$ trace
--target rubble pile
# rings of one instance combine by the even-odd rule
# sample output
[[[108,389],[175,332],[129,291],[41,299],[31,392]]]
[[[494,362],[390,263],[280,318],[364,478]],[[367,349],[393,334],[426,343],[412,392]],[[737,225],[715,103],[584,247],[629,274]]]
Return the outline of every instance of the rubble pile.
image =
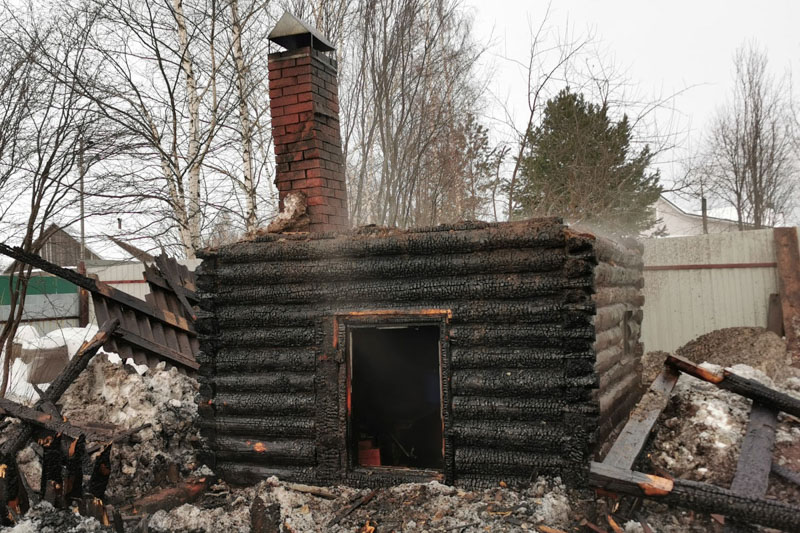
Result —
[[[74,423],[108,423],[116,425],[122,431],[136,428],[148,423],[151,425],[132,435],[129,441],[114,445],[111,458],[112,472],[106,498],[113,503],[132,499],[141,496],[166,483],[177,481],[176,476],[182,478],[200,466],[196,457],[200,441],[199,432],[195,423],[198,416],[195,398],[198,391],[197,380],[180,373],[175,367],[166,370],[164,361],[141,375],[131,366],[112,363],[102,354],[98,354],[62,397],[62,414]]]
[[[250,532],[251,508],[257,499],[278,531],[347,533],[374,528],[380,532],[462,531],[466,533],[528,531],[538,531],[537,525],[570,530],[577,525],[582,517],[581,510],[593,502],[593,498],[570,492],[558,481],[541,478],[525,489],[517,491],[500,486],[482,491],[468,491],[434,482],[404,484],[375,491],[341,486],[322,489],[322,495],[308,493],[273,477],[253,487],[231,490],[223,503],[213,496],[214,489],[220,490],[224,483],[212,488],[209,495],[219,506],[206,509],[203,502],[154,513],[148,523],[149,531],[158,533],[219,531]],[[370,496],[369,500],[342,516],[353,504]]]
[[[526,486],[510,488],[499,478],[497,487],[483,490],[466,490],[434,482],[405,484],[376,490],[347,487],[307,487],[272,478],[250,487],[233,487],[217,479],[212,471],[197,460],[201,442],[197,426],[197,381],[161,364],[151,369],[136,368],[99,353],[60,399],[63,415],[75,425],[113,424],[119,432],[148,426],[114,446],[106,501],[123,510],[126,531],[171,532],[249,532],[260,518],[268,531],[280,532],[383,533],[460,531],[464,533],[558,530],[578,531],[584,519],[605,528],[604,517],[615,516],[626,533],[646,532],[640,521],[659,533],[715,531],[721,527],[708,515],[668,507],[653,501],[644,501],[638,510],[617,509],[615,501],[595,496],[594,492],[569,490],[557,479],[540,478]],[[729,487],[736,469],[740,446],[750,413],[750,400],[684,374],[679,380],[655,428],[648,452],[636,469]],[[702,336],[677,352],[701,362],[702,358],[729,363],[735,373],[800,397],[800,371],[779,365],[785,358],[785,346],[758,328],[735,328]],[[71,532],[112,531],[92,518],[81,517],[68,510],[57,511],[45,501],[34,506],[19,524],[8,530],[17,533],[67,531]],[[200,477],[214,480],[197,498],[175,502],[158,510],[131,514],[130,502]],[[800,419],[781,414],[776,436],[774,462],[800,472]],[[39,487],[40,461],[33,443],[18,453],[18,461],[29,486]],[[800,489],[772,475],[768,496],[785,501],[800,501]],[[741,339],[740,354],[760,350],[761,356],[743,360],[760,363],[760,369],[739,363],[731,339]],[[16,430],[18,420],[7,419],[0,441]],[[651,370],[655,375],[667,354],[653,353]],[[720,370],[714,364],[704,363],[705,368]]]
[[[12,528],[7,529],[8,533],[82,533],[109,532],[110,528],[102,526],[96,518],[86,517],[64,510],[59,511],[47,502],[41,502],[31,508],[22,520]],[[0,531],[7,531],[1,525]]]
[[[683,374],[679,379],[669,403],[657,425],[650,458],[653,466],[677,477],[710,483],[726,487],[730,485],[736,469],[741,441],[749,418],[751,402],[739,395],[720,389],[714,385]],[[762,382],[773,387],[773,382],[763,373],[745,365],[736,365],[731,369],[736,373]],[[701,367],[716,371],[720,370],[719,366],[703,363]]]
[[[640,469],[663,475],[709,483],[727,488],[732,481],[737,467],[741,445],[749,419],[752,401],[687,375],[681,375],[668,404],[656,426],[648,455]],[[704,335],[677,350],[677,354],[697,362],[703,367],[716,372],[724,366],[739,375],[800,398],[800,371],[788,365],[785,341],[776,335],[761,328],[729,328]],[[644,507],[648,524],[658,532],[699,531],[713,530],[710,517],[684,514],[648,501]],[[778,417],[773,461],[796,472],[800,471],[800,420],[781,412]],[[786,502],[800,502],[800,488],[772,474],[767,496]],[[661,359],[661,353],[653,353],[653,359]]]
[[[150,423],[150,426],[132,434],[130,438],[113,446],[111,462],[112,472],[106,495],[107,501],[111,503],[127,502],[187,475],[198,467],[197,455],[200,439],[195,423],[198,415],[195,399],[198,387],[196,380],[180,373],[175,369],[166,370],[164,362],[140,375],[134,367],[110,362],[106,354],[98,354],[70,387],[61,399],[62,413],[73,424],[113,424],[121,431],[134,429]],[[38,487],[40,482],[41,462],[31,443],[17,454],[18,463],[30,486]]]

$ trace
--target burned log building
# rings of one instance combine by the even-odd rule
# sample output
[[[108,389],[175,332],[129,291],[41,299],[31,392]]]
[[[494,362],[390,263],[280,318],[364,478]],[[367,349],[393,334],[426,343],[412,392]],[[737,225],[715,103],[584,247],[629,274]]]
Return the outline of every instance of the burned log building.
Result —
[[[290,50],[270,56],[270,90],[281,201],[290,192],[303,191],[308,208],[307,232],[266,233],[252,239],[202,252],[198,278],[202,425],[210,447],[209,462],[229,481],[248,482],[274,475],[283,479],[320,484],[380,485],[435,479],[470,487],[525,482],[539,475],[557,475],[572,485],[582,485],[599,442],[623,422],[640,393],[642,251],[570,229],[555,217],[499,224],[472,222],[405,230],[374,227],[348,229],[340,144],[334,61],[322,55],[332,48],[312,29],[285,15],[270,37]]]
[[[553,474],[578,484],[584,477],[596,442],[622,421],[638,398],[641,255],[569,230],[556,218],[503,224],[468,223],[403,231],[372,228],[325,234],[270,235],[206,252],[198,275],[204,313],[200,320],[205,427],[218,469],[231,479],[270,476],[319,483],[373,484],[432,478],[473,486],[527,480],[538,474]]]

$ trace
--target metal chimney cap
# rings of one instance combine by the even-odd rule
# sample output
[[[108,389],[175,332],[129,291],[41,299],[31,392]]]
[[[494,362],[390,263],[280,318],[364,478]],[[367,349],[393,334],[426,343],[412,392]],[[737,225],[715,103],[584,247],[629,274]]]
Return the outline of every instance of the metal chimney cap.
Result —
[[[269,40],[289,50],[293,50],[303,47],[310,46],[317,50],[325,52],[335,50],[334,46],[315,28],[286,11],[268,36]]]

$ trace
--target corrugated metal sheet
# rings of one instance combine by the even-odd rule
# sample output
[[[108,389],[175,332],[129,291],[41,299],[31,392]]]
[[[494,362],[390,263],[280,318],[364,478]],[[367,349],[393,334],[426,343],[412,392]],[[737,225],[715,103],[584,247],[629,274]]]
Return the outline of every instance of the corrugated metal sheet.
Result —
[[[28,282],[25,303],[22,316],[24,320],[60,319],[78,316],[78,290],[76,286],[55,276],[37,274],[32,276]],[[11,276],[0,276],[0,320],[7,320],[10,312],[11,294],[9,287]]]
[[[643,339],[646,351],[661,350],[671,352],[700,335],[718,329],[737,326],[766,326],[769,294],[778,292],[773,231],[767,230],[714,234],[677,238],[649,239],[644,241],[645,269]]]

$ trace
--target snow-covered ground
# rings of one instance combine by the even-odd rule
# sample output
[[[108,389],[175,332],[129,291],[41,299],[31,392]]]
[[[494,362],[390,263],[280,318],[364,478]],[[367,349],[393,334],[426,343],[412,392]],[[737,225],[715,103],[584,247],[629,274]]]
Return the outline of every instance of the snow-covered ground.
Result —
[[[14,342],[19,343],[23,350],[44,350],[62,347],[66,347],[67,357],[71,358],[79,349],[84,342],[89,340],[98,332],[98,327],[94,324],[90,324],[83,328],[75,327],[65,327],[40,336],[38,332],[32,325],[22,325],[18,329]],[[39,398],[32,385],[28,382],[31,364],[24,362],[20,359],[14,359],[9,375],[9,386],[7,392],[8,398],[21,403],[30,403]],[[121,359],[117,353],[108,353],[101,349],[98,353],[105,353],[111,363],[121,364]],[[127,364],[134,368],[141,374],[147,369],[146,365],[137,365],[129,358]],[[2,368],[3,360],[5,353],[3,349],[0,353],[0,368]],[[44,384],[39,387],[45,391],[48,385]]]

